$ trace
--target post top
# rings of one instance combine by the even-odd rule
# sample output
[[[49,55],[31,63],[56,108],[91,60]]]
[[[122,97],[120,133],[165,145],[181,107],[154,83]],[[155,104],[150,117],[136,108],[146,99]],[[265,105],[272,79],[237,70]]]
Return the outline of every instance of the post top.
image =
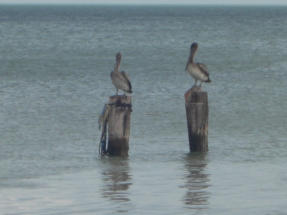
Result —
[[[201,102],[205,103],[207,100],[207,92],[205,91],[201,91],[201,88],[197,86],[193,86],[193,87],[186,91],[186,93],[184,95],[186,104],[188,104],[192,102],[195,103]]]
[[[110,96],[109,103],[110,104],[115,104],[117,106],[131,106],[131,96],[121,95],[113,95],[115,96]]]

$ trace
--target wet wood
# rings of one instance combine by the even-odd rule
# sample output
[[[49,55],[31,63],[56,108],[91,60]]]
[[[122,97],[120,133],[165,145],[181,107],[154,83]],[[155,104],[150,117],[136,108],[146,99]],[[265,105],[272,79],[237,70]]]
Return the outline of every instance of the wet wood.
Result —
[[[186,110],[187,124],[189,140],[190,151],[193,152],[197,151],[198,152],[204,152],[208,151],[208,97],[207,92],[201,91],[200,87],[193,87],[185,93],[185,104]]]
[[[124,156],[128,155],[129,147],[130,125],[131,111],[132,113],[131,97],[124,95],[116,95],[110,97],[109,104],[111,108],[109,115],[108,122],[108,146],[107,151],[109,155],[117,155]]]

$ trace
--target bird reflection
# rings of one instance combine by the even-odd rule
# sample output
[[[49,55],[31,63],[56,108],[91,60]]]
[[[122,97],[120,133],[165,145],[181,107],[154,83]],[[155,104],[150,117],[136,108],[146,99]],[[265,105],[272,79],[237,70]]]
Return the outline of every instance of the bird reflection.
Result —
[[[102,171],[104,185],[103,190],[103,196],[115,202],[129,202],[130,200],[128,196],[129,196],[128,190],[132,183],[131,182],[131,177],[129,173],[129,165],[127,157],[126,159],[118,157],[119,158],[110,158],[106,159],[103,161],[104,165],[103,172]]]
[[[197,209],[203,209],[207,208],[208,204],[209,193],[208,193],[207,189],[209,186],[209,176],[205,171],[205,169],[207,165],[206,154],[198,153],[193,153],[187,155],[184,160],[185,162],[185,176],[186,182],[184,186],[187,190],[186,195],[185,193],[184,201],[188,208]]]

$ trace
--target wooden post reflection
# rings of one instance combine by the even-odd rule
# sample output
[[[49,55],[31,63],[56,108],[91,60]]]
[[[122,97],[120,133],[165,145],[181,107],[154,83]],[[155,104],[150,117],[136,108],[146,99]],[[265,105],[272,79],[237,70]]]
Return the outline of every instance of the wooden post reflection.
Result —
[[[132,183],[131,182],[131,177],[129,171],[129,166],[128,159],[116,158],[110,158],[104,161],[105,165],[103,169],[103,180],[104,184],[103,191],[103,196],[113,201],[120,202],[130,202],[128,190]]]
[[[185,174],[186,182],[184,187],[187,189],[184,199],[185,204],[190,208],[195,209],[203,209],[207,208],[208,204],[209,193],[208,193],[207,189],[209,186],[209,176],[205,171],[205,169],[207,165],[206,154],[202,153],[194,153],[187,155],[185,158]]]

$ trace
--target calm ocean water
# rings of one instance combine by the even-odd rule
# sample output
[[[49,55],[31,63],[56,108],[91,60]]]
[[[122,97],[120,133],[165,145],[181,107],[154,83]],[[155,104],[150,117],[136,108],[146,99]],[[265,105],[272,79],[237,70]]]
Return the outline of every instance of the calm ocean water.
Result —
[[[286,214],[287,184],[286,164],[287,160],[287,87],[287,7],[194,7],[76,6],[0,6],[0,13],[0,176],[0,215],[29,215],[146,214],[159,215],[163,214],[278,215]],[[97,119],[104,104],[116,92],[110,80],[110,72],[113,67],[115,52],[122,51],[122,69],[128,72],[134,89],[129,158],[100,158],[97,153],[100,133],[97,129]],[[183,93],[193,85],[193,79],[184,71],[190,45],[194,40],[200,44],[196,59],[208,65],[212,82],[203,86],[209,96],[209,152],[205,154],[189,154]]]

